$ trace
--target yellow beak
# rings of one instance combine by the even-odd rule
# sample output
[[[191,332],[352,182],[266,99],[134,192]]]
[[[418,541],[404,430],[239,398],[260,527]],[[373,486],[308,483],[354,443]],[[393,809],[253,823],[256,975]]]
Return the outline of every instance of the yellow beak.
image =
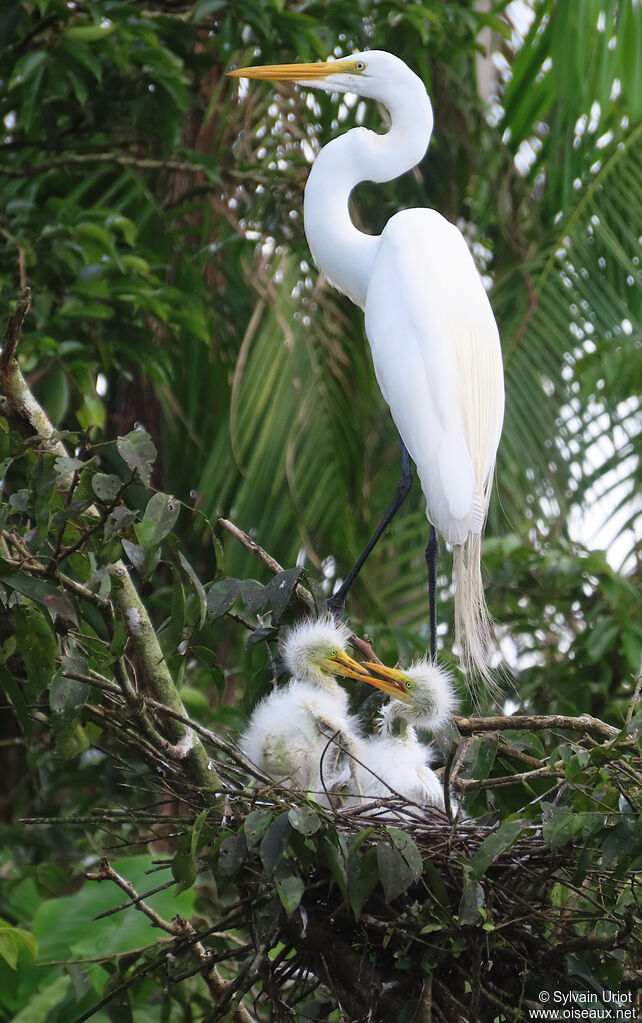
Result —
[[[286,80],[299,81],[319,79],[348,70],[350,64],[346,61],[338,60],[336,61],[246,67],[227,72],[228,76],[240,78],[248,78],[268,80]]]
[[[367,668],[368,674],[362,680],[395,698],[409,702],[411,696],[406,686],[407,678],[401,671],[377,663],[364,661],[361,666],[362,670]]]
[[[366,669],[358,662],[342,651],[338,651],[333,657],[329,657],[325,662],[331,672],[346,677],[354,678],[366,682],[371,681],[371,677]]]

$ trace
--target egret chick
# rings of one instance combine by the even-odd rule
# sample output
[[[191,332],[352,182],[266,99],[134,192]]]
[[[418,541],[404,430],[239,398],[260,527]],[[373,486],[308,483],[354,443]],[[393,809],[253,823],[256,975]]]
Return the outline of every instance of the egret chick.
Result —
[[[392,698],[380,713],[378,725],[379,734],[365,740],[359,750],[360,763],[357,773],[357,780],[364,799],[389,797],[392,790],[405,798],[421,805],[445,806],[442,784],[430,766],[432,759],[431,752],[417,737],[415,727],[435,730],[443,726],[455,711],[457,704],[452,675],[429,659],[422,658],[403,671],[364,661],[364,666],[373,674],[363,680],[389,694]]]
[[[347,654],[346,647],[350,632],[344,625],[338,624],[330,616],[314,620],[304,620],[287,631],[281,643],[281,654],[293,678],[287,685],[273,692],[258,704],[240,741],[244,755],[272,778],[285,786],[305,790],[322,805],[336,807],[342,802],[341,792],[355,776],[354,748],[360,739],[358,722],[349,715],[348,696],[335,679],[337,675],[368,681],[370,674]]]

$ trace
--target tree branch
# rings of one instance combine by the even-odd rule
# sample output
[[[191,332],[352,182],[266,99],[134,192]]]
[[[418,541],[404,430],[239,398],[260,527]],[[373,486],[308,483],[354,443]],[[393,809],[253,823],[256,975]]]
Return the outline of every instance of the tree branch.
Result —
[[[606,739],[614,739],[621,735],[621,730],[587,714],[575,717],[563,715],[519,715],[476,718],[454,717],[454,722],[462,734],[469,735],[484,732],[511,730],[550,730],[554,729],[580,731]]]
[[[146,685],[153,697],[179,715],[186,716],[184,707],[166,664],[152,624],[124,563],[120,561],[108,567],[112,582],[111,604],[122,616],[132,648],[138,657]],[[7,324],[0,356],[0,380],[7,402],[8,412],[20,421],[29,431],[51,445],[51,450],[61,457],[67,457],[67,450],[59,439],[53,441],[56,431],[45,412],[33,396],[18,364],[16,355],[21,329],[31,303],[31,293],[26,288]],[[171,741],[165,741],[164,754],[185,760],[186,771],[201,791],[206,803],[214,800],[214,791],[221,788],[221,780],[197,735],[173,718],[167,722]],[[140,712],[141,696],[126,678],[119,679],[126,701]],[[68,489],[74,476],[73,471],[62,484],[62,489]],[[158,742],[158,733],[154,731],[152,740]],[[95,508],[88,511],[98,514]]]
[[[87,880],[96,881],[110,880],[129,896],[130,902],[125,905],[131,905],[148,917],[154,927],[158,927],[177,939],[185,939],[204,967],[201,972],[213,998],[217,1000],[228,995],[228,984],[222,979],[215,966],[210,964],[211,952],[199,941],[193,939],[196,933],[190,923],[177,915],[171,922],[165,920],[145,902],[130,883],[113,869],[106,858],[102,858],[99,872],[85,874]],[[234,1012],[235,1023],[255,1023],[254,1019],[243,1005],[239,1005]],[[111,991],[112,996],[116,993]]]
[[[284,571],[283,567],[266,551],[246,533],[229,520],[218,516],[218,521],[222,527],[242,543],[245,548],[259,561],[275,574]],[[367,638],[361,638],[352,633],[349,638],[350,645],[367,659],[377,663],[381,663]],[[295,587],[295,592],[298,597],[312,612],[316,612],[316,603],[312,594],[307,588],[297,583]]]

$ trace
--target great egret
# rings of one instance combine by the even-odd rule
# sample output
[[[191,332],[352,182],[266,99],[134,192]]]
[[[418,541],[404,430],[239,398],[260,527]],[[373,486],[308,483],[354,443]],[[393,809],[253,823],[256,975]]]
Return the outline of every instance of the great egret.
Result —
[[[433,110],[423,82],[396,55],[374,50],[323,63],[247,67],[230,72],[235,77],[288,81],[332,92],[348,92],[380,101],[389,111],[392,125],[383,136],[360,126],[329,142],[317,156],[306,184],[304,210],[305,232],[314,260],[332,284],[365,310],[365,324],[377,379],[402,440],[402,473],[395,497],[357,563],[334,598],[333,608],[342,607],[347,591],[370,551],[409,491],[412,480],[409,456],[415,462],[427,503],[427,515],[431,525],[426,557],[429,570],[431,654],[436,659],[435,575],[438,548],[435,528],[454,548],[455,630],[464,669],[470,676],[475,669],[489,683],[488,653],[492,640],[480,569],[481,537],[487,514],[495,460],[503,421],[504,395],[501,350],[495,319],[476,267],[461,232],[433,209],[407,209],[392,216],[380,236],[367,235],[355,227],[349,215],[349,195],[360,181],[385,182],[411,170],[425,155],[433,128]]]
[[[271,777],[288,787],[299,788],[308,792],[322,805],[338,807],[342,800],[342,792],[352,779],[354,791],[357,784],[355,778],[354,743],[361,740],[358,722],[349,715],[347,694],[334,678],[338,675],[367,681],[370,674],[345,652],[350,631],[328,616],[315,620],[305,620],[288,630],[281,644],[281,652],[292,679],[286,686],[273,692],[256,707],[240,743],[245,756]]]
[[[415,728],[424,728],[433,731],[443,726],[452,717],[457,705],[452,676],[432,660],[422,658],[403,670],[391,669],[379,664],[364,662],[373,674],[363,680],[387,693],[392,698],[381,712],[378,725],[379,734],[357,744],[357,753],[360,763],[356,778],[364,800],[389,797],[391,789],[408,799],[423,805],[444,806],[443,786],[430,766],[432,758],[430,750],[418,739]]]

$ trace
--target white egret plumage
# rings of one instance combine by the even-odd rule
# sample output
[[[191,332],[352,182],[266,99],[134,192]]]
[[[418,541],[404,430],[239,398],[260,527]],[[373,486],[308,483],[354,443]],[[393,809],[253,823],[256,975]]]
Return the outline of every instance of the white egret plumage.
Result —
[[[258,704],[240,741],[245,756],[272,778],[286,786],[305,790],[323,805],[340,806],[343,790],[356,788],[353,743],[360,738],[358,722],[350,716],[347,694],[336,681],[336,674],[365,681],[370,675],[345,651],[350,631],[328,616],[315,620],[305,620],[287,630],[281,642],[281,653],[292,678],[287,685],[276,690]]]
[[[451,674],[430,659],[422,658],[403,670],[391,669],[379,664],[364,661],[364,667],[371,669],[371,676],[363,679],[392,697],[380,714],[377,734],[358,745],[359,766],[356,777],[364,800],[389,797],[391,790],[420,805],[444,805],[443,786],[430,766],[432,759],[431,751],[418,738],[416,728],[434,731],[444,726],[458,707]]]
[[[495,459],[503,421],[504,395],[501,353],[496,323],[483,285],[461,232],[433,209],[407,209],[391,217],[380,236],[364,234],[355,227],[349,213],[349,195],[360,181],[385,182],[411,169],[424,157],[433,129],[433,110],[423,82],[397,56],[381,51],[365,51],[330,62],[243,68],[230,73],[237,77],[284,80],[332,92],[348,92],[380,101],[389,111],[392,125],[383,136],[360,126],[329,142],[317,155],[305,189],[304,227],[313,257],[330,282],[365,310],[365,324],[377,379],[402,439],[402,475],[396,494],[367,547],[335,597],[333,608],[342,607],[346,592],[375,543],[409,491],[411,480],[410,457],[415,462],[427,503],[430,537],[426,553],[429,575],[432,658],[436,657],[435,581],[437,552],[436,529],[454,548],[456,636],[465,670],[489,681],[488,654],[492,636],[480,572],[481,538],[488,509]]]

